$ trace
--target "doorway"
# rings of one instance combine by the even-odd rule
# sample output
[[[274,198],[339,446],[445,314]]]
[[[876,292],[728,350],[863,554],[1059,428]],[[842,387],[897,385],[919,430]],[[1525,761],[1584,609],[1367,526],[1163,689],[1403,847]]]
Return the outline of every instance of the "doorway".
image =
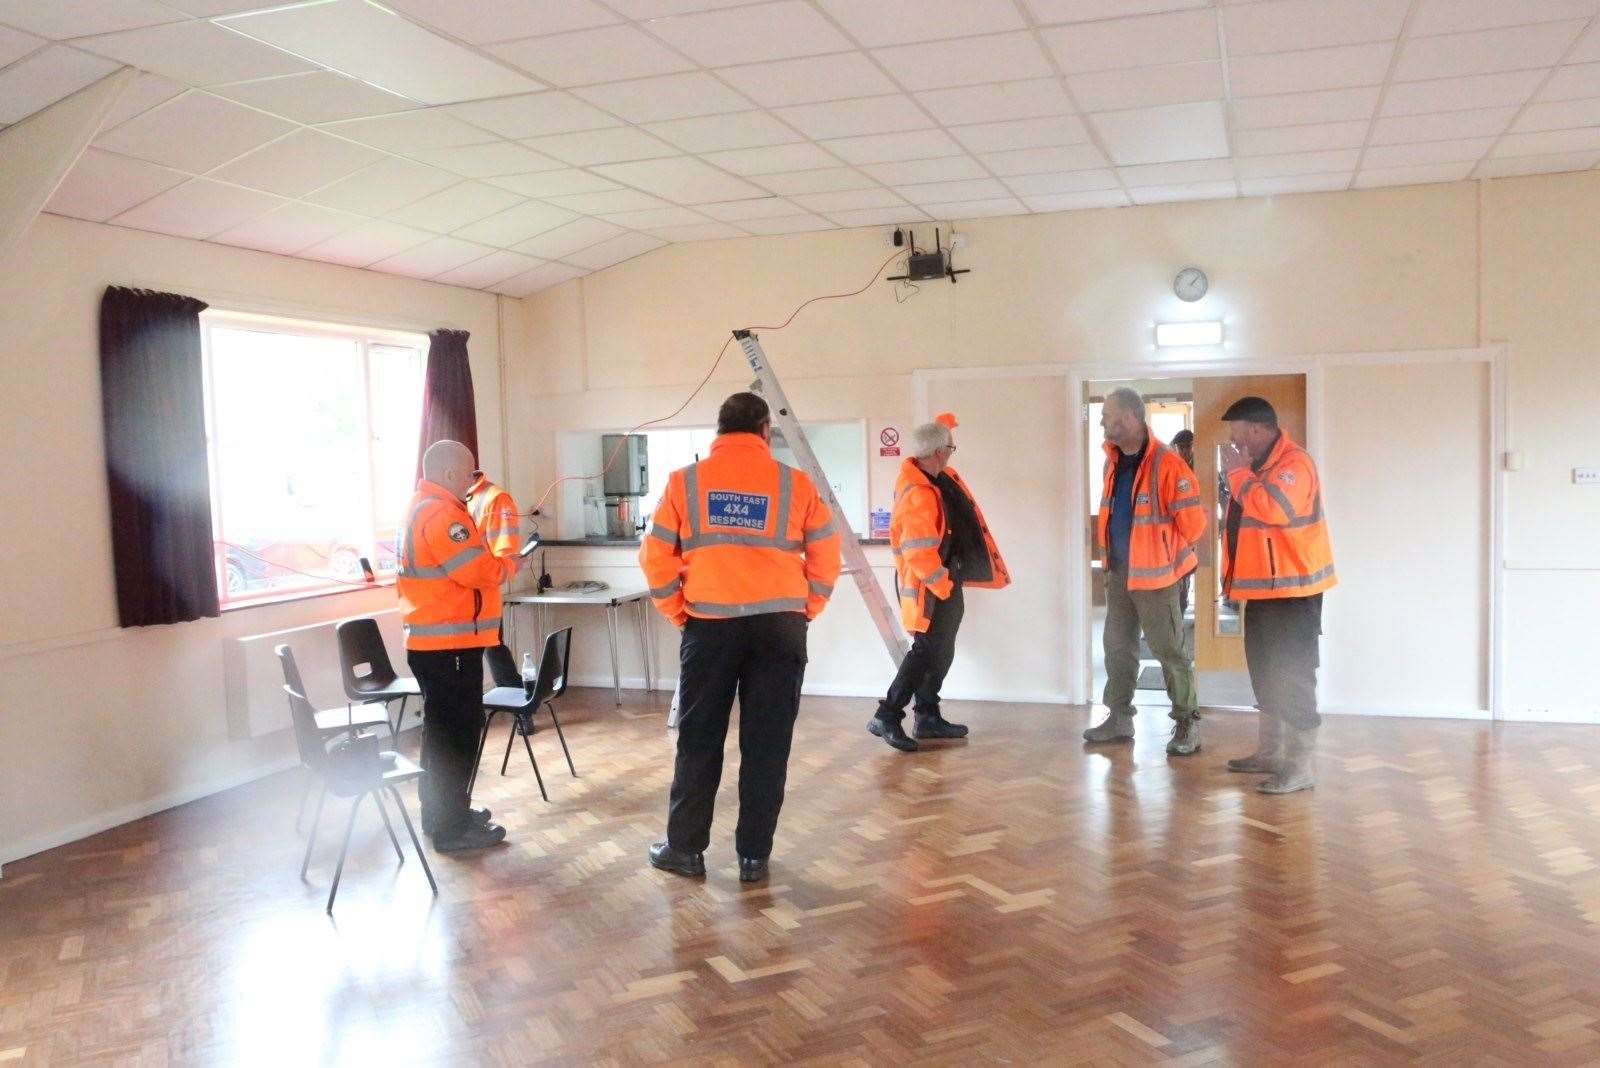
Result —
[[[1219,452],[1229,439],[1221,416],[1236,399],[1251,394],[1267,398],[1278,412],[1281,427],[1298,441],[1306,440],[1306,378],[1304,374],[1261,375],[1085,381],[1083,398],[1088,524],[1091,624],[1089,628],[1092,700],[1098,703],[1106,682],[1103,641],[1106,608],[1101,553],[1094,533],[1103,484],[1104,451],[1099,421],[1104,395],[1126,385],[1145,398],[1147,419],[1152,435],[1166,444],[1183,428],[1194,432],[1194,467],[1209,525],[1199,547],[1199,565],[1190,578],[1184,622],[1186,648],[1195,662],[1198,694],[1201,706],[1251,708],[1255,704],[1246,669],[1238,605],[1222,598],[1219,562],[1226,558],[1221,544],[1226,518],[1226,482],[1220,476]],[[1141,639],[1141,661],[1134,705],[1166,707],[1168,703],[1159,663]]]

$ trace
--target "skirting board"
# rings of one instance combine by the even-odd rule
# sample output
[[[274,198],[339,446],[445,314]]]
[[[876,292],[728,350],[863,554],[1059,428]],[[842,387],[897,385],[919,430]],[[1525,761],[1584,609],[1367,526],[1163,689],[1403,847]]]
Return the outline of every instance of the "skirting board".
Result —
[[[58,829],[32,839],[4,845],[0,857],[0,865],[23,859],[44,851],[62,846],[184,804],[249,783],[299,765],[298,756],[291,754],[279,760],[214,780],[194,784],[145,800],[97,814],[70,826]]]

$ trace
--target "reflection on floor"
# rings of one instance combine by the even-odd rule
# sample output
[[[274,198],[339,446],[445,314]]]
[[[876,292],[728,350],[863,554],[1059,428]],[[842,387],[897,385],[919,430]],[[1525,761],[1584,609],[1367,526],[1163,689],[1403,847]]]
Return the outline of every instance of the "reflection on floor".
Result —
[[[1192,758],[1166,758],[1163,732],[1142,731],[1135,745],[1088,748],[1076,741],[1089,709],[951,702],[946,713],[973,726],[972,739],[908,756],[893,753],[862,730],[869,700],[805,699],[770,885],[740,885],[731,848],[737,747],[732,748],[705,880],[685,880],[648,869],[644,850],[661,832],[670,767],[665,699],[575,690],[562,710],[581,780],[565,775],[553,737],[535,735],[552,801],[542,803],[525,762],[503,779],[486,759],[481,797],[511,829],[509,846],[471,859],[435,859],[442,895],[432,899],[414,859],[398,869],[380,823],[362,818],[333,921],[322,913],[334,837],[328,834],[305,883],[292,819],[301,781],[288,772],[11,865],[0,882],[0,1062],[24,1065],[183,1064],[752,1064],[802,1060],[818,1064],[1584,1064],[1600,1058],[1600,730],[1332,717],[1324,729],[1318,790],[1270,799],[1218,766],[1254,741],[1254,717],[1222,713],[1206,719],[1206,749]]]
[[[1256,702],[1247,672],[1202,671],[1197,674],[1197,689],[1201,705],[1205,707],[1247,709],[1253,708]],[[1141,679],[1134,698],[1134,706],[1169,708],[1170,704],[1161,681],[1160,666],[1141,637]],[[1106,608],[1100,605],[1093,607],[1092,645],[1093,695],[1098,699],[1103,693],[1106,679],[1103,642]],[[1185,638],[1188,651],[1193,657],[1195,621],[1192,606],[1185,620]]]

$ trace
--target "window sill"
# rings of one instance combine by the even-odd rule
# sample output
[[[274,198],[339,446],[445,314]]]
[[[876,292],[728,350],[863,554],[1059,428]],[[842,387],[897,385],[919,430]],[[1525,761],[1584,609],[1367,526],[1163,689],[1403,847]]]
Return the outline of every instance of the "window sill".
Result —
[[[340,596],[382,588],[394,589],[396,580],[390,578],[369,583],[331,588],[286,592],[275,595],[265,595],[223,603],[220,610],[223,615],[251,609],[279,605],[290,602]]]

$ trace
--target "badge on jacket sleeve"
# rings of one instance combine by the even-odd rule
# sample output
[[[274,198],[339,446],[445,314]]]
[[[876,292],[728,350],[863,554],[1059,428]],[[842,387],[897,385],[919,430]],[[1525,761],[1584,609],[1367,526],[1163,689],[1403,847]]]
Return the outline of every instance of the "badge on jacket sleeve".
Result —
[[[1293,470],[1284,470],[1278,474],[1278,480],[1288,485],[1295,485],[1296,479]]]
[[[1180,479],[1177,484],[1177,488],[1179,492],[1187,492],[1191,487],[1191,482],[1187,479]]]
[[[448,536],[453,542],[462,543],[466,542],[470,536],[470,532],[464,524],[458,523],[452,523],[448,530]]]

